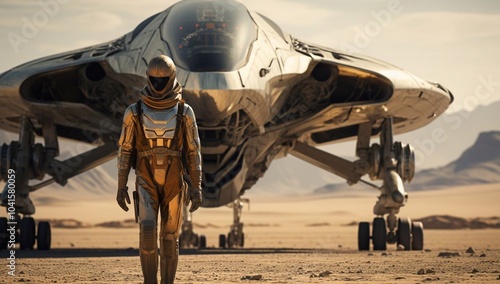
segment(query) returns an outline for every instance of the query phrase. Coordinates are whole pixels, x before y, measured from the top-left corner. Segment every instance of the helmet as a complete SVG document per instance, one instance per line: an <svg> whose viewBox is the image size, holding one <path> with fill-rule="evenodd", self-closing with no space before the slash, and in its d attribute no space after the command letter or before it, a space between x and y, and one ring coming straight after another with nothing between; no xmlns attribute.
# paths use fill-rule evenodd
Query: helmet
<svg viewBox="0 0 500 284"><path fill-rule="evenodd" d="M164 98L169 93L173 90L176 80L176 68L174 63L169 57L164 55L160 55L155 57L151 59L148 65L147 71L146 71L149 89L151 95L158 99Z"/></svg>

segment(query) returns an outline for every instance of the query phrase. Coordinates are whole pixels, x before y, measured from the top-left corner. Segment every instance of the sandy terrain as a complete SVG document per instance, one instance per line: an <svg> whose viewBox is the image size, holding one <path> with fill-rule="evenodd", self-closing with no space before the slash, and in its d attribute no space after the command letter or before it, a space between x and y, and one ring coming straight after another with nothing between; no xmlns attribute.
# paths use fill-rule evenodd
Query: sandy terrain
<svg viewBox="0 0 500 284"><path fill-rule="evenodd" d="M371 213L377 192L355 192L311 198L283 198L256 196L252 198L251 210L244 209L243 218L245 224L246 250L223 250L212 248L200 251L188 250L182 251L177 277L177 283L250 283L256 282L279 283L500 283L500 229L425 230L425 251L419 252L397 251L394 245L388 246L387 252L357 252L357 226L345 225L355 221L370 221L373 217ZM78 203L70 210L64 206L40 208L36 218L58 219L62 216L82 221L88 227L77 229L53 228L53 250L49 252L16 252L16 277L7 276L6 252L0 253L2 259L0 283L30 282L35 283L141 283L141 273L137 248L138 228L115 229L92 226L100 222L129 219L133 215L117 211L114 200L102 200L91 207ZM500 185L486 185L428 192L410 193L410 201L400 214L416 219L434 215L450 215L467 219L499 216ZM228 233L233 211L229 208L201 209L195 216L196 231L207 236L209 247L215 247L220 233ZM440 252L458 252L460 256L448 257L439 257ZM97 216L91 213L92 208L102 210ZM470 246L476 251L472 254L465 252Z"/></svg>

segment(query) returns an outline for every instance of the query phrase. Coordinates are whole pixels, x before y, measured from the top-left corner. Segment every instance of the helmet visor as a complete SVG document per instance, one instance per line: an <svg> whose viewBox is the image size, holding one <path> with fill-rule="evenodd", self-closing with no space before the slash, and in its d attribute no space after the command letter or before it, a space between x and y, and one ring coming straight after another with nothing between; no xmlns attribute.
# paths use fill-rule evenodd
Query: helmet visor
<svg viewBox="0 0 500 284"><path fill-rule="evenodd" d="M170 80L170 77L157 77L149 76L148 78L151 84L151 86L156 90L154 91L160 92L165 89L165 88Z"/></svg>

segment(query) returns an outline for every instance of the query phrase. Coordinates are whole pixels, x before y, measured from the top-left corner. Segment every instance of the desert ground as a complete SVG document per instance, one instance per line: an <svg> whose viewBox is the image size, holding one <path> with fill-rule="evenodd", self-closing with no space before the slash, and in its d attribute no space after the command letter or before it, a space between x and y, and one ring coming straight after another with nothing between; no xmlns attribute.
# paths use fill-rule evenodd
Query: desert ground
<svg viewBox="0 0 500 284"><path fill-rule="evenodd" d="M387 251L357 252L357 221L371 221L377 191L353 191L328 195L301 197L281 197L261 194L251 197L250 211L247 206L242 214L245 225L245 249L217 249L218 235L222 233L227 234L232 218L232 208L201 209L193 215L196 233L207 235L208 248L200 251L191 249L181 251L176 283L433 283L500 283L500 229L425 229L425 251L398 251L395 245L389 245ZM54 206L39 206L36 218L41 219L71 219L52 229L52 251L16 251L16 276L8 276L8 265L1 265L0 283L142 283L141 271L138 254L138 230L136 225L124 222L112 227L100 227L95 225L103 222L131 219L133 214L120 211L111 195L109 200L101 198L90 203L76 202ZM490 222L500 223L499 215L500 184L494 184L409 193L409 202L401 211L400 216L408 216L415 220L430 216L447 215L470 220L481 217ZM8 255L4 250L0 255L4 264ZM441 221L445 222L451 218L443 217ZM451 256L438 256L444 252ZM470 248L474 249L473 253L466 252ZM120 228L120 224L129 224Z"/></svg>

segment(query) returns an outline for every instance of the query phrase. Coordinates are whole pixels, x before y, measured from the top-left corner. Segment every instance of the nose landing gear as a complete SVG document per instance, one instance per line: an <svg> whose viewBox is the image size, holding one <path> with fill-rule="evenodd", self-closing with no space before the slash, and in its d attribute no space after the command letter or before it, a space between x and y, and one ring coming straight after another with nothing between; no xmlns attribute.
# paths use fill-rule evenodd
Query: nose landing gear
<svg viewBox="0 0 500 284"><path fill-rule="evenodd" d="M249 203L249 199L238 198L234 201L232 205L233 211L233 223L231 226L230 231L227 236L223 234L219 235L219 248L225 248L244 247L245 241L245 235L243 232L243 223L239 220L241 220L242 211L244 203Z"/></svg>
<svg viewBox="0 0 500 284"><path fill-rule="evenodd" d="M185 205L183 205L183 222L181 228L181 232L179 238L179 248L196 248L203 249L207 247L207 241L205 235L199 235L195 233L193 228L194 226L192 220L192 214L190 213Z"/></svg>

